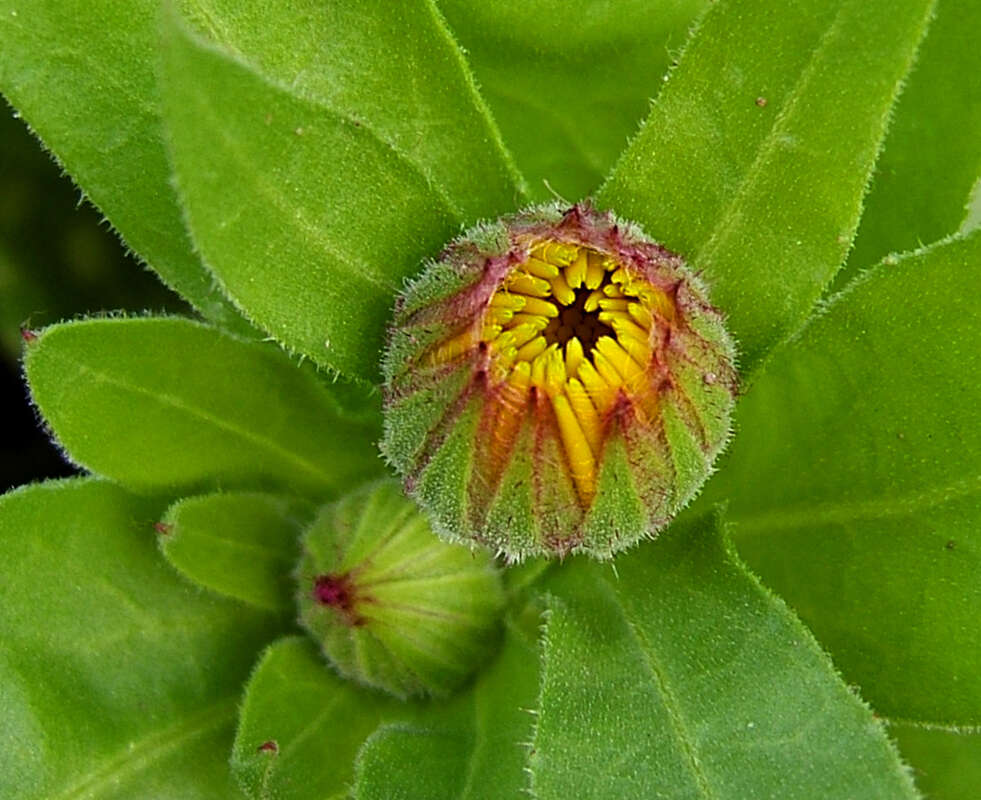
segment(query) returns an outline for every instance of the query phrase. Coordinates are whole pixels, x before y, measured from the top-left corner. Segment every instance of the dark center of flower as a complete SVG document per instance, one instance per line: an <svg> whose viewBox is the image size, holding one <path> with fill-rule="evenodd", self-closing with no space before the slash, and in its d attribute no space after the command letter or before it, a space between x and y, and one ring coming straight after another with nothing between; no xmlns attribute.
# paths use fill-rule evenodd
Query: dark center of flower
<svg viewBox="0 0 981 800"><path fill-rule="evenodd" d="M580 287L575 292L575 299L572 304L561 309L558 317L551 319L542 334L548 345L556 344L561 349L573 338L578 339L586 357L591 359L592 352L601 336L615 336L614 330L605 323L600 321L600 312L598 308L592 311L586 311L585 305L592 292Z"/></svg>

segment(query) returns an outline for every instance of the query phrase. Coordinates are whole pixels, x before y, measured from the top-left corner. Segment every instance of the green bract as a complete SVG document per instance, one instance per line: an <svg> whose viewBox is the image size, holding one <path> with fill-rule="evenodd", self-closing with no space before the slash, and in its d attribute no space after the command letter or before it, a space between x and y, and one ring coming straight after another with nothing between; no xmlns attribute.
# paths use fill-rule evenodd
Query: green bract
<svg viewBox="0 0 981 800"><path fill-rule="evenodd" d="M0 165L0 343L23 345L23 371L40 421L82 476L17 488L0 498L0 800L291 800L696 798L810 800L976 800L981 755L981 430L977 299L981 289L981 54L977 0L617 0L410 0L388 4L335 0L0 0L0 91L135 255L189 302L197 318L101 279L65 220L33 203L30 158ZM467 405L481 342L522 364L505 391L534 385L543 423ZM425 310L466 296L484 272L461 255L467 230L475 252L516 256L524 273L474 307L494 316L477 331ZM703 313L679 358L633 328L674 335L679 305L656 276L683 274L683 286ZM614 225L627 240L642 228L655 271L615 264L618 248L584 234ZM648 451L614 435L627 409L668 428ZM676 380L649 396L636 389L645 349ZM81 285L128 309L74 319ZM378 446L383 449L434 518L428 522L401 494ZM34 146L17 124L0 127L0 157ZM444 543L428 526L451 538L484 539L508 558ZM554 234L516 248L513 229L543 223ZM607 555L657 528L659 535L604 563L575 553ZM602 380L619 384L609 395L582 364L571 330ZM51 276L48 264L79 258L69 280ZM458 422L434 437L448 402ZM556 234L579 214L577 239Z"/></svg>

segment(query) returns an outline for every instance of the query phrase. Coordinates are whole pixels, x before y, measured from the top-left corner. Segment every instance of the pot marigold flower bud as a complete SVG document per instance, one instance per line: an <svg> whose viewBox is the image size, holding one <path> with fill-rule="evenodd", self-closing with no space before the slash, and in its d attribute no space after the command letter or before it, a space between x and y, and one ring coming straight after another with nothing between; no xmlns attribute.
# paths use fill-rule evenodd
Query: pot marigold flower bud
<svg viewBox="0 0 981 800"><path fill-rule="evenodd" d="M342 676L402 697L422 694L445 695L457 687L496 650L505 600L500 574L489 554L447 544L434 536L425 517L392 479L368 485L325 508L304 536L302 557L297 572L300 622L320 645L326 657Z"/></svg>
<svg viewBox="0 0 981 800"><path fill-rule="evenodd" d="M603 559L662 529L698 490L728 438L736 387L735 350L718 311L709 304L705 289L677 255L647 238L637 226L581 204L565 210L553 205L531 209L474 229L452 243L399 298L385 361L385 434L381 450L405 480L407 490L431 513L435 530L450 541L478 541L516 562L527 556L584 552Z"/></svg>

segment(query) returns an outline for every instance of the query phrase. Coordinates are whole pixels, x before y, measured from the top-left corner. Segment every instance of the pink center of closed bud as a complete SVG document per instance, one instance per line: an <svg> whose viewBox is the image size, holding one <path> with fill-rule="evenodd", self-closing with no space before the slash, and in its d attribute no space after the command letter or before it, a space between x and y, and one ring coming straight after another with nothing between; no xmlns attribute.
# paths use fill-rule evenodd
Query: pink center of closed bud
<svg viewBox="0 0 981 800"><path fill-rule="evenodd" d="M316 577L314 582L313 597L318 603L348 614L353 608L354 598L353 586L348 575L341 575L325 574Z"/></svg>

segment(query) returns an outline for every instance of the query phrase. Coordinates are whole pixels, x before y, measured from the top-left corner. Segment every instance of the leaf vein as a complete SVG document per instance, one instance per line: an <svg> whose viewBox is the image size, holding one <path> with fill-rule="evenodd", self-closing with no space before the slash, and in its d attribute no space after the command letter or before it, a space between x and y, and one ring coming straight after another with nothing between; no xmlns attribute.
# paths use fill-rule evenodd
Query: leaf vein
<svg viewBox="0 0 981 800"><path fill-rule="evenodd" d="M122 390L150 398L164 406L168 405L193 417L201 420L270 452L301 469L326 484L331 484L329 476L318 465L294 452L283 447L273 440L257 434L251 430L215 416L204 410L184 402L175 395L156 392L150 389L132 384L117 377L83 364L75 364L80 377L87 373L96 380Z"/></svg>
<svg viewBox="0 0 981 800"><path fill-rule="evenodd" d="M136 775L147 768L151 762L163 759L193 738L207 733L230 721L236 712L237 697L227 697L160 731L146 735L100 764L90 769L56 795L52 796L50 800L79 800L101 796L104 790L118 788L123 781Z"/></svg>
<svg viewBox="0 0 981 800"><path fill-rule="evenodd" d="M605 578L600 583L608 594L612 595L614 604L620 609L627 628L636 641L639 654L661 697L673 731L685 757L685 762L695 781L702 797L717 799L717 795L712 789L699 757L697 744L691 736L680 707L680 703L673 690L662 666L655 655L655 650L640 628L631 617L627 605L620 598L614 587Z"/></svg>
<svg viewBox="0 0 981 800"><path fill-rule="evenodd" d="M739 187L717 222L709 239L695 254L692 261L703 266L710 262L715 251L719 249L722 241L739 220L743 205L770 157L782 140L787 121L793 114L816 72L824 51L837 33L843 19L844 3L836 11L835 17L818 39L810 57L766 136L757 150L755 158L743 177Z"/></svg>

